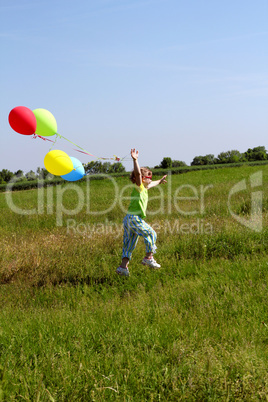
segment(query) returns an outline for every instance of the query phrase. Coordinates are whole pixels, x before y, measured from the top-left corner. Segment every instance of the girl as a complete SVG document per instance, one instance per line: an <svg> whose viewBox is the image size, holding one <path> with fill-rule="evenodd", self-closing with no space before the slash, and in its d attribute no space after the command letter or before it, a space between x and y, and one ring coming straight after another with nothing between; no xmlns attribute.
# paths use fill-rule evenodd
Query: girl
<svg viewBox="0 0 268 402"><path fill-rule="evenodd" d="M135 249L139 236L143 236L146 249L146 254L142 262L143 265L147 265L153 268L160 268L160 265L154 260L153 255L156 250L156 232L144 221L148 200L148 189L152 188L159 184L166 183L166 174L160 180L152 181L152 173L150 169L144 167L140 168L138 161L139 152L134 149L131 149L131 155L134 165L134 169L130 178L133 183L135 183L135 187L132 191L130 205L129 204L128 212L123 221L124 228L122 260L121 265L117 268L116 272L121 275L125 276L129 276L128 264L131 258L133 250Z"/></svg>

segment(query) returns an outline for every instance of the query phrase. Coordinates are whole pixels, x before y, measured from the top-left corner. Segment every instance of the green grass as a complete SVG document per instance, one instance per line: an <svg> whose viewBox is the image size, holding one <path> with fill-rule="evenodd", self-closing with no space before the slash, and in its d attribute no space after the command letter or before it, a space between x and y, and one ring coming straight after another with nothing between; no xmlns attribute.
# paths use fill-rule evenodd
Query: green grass
<svg viewBox="0 0 268 402"><path fill-rule="evenodd" d="M0 320L0 401L150 401L165 400L172 401L267 400L268 388L268 334L267 295L268 273L267 246L267 166L246 167L194 172L169 177L170 185L151 190L147 221L156 227L158 235L156 259L163 265L160 270L154 271L142 266L140 262L144 254L144 245L140 240L131 260L129 278L118 277L114 272L120 261L122 242L121 223L124 215L118 202L107 214L99 215L88 214L85 206L74 216L62 215L62 226L56 226L57 187L45 191L43 214L17 215L7 206L6 194L0 194L1 215L0 220L0 295L1 299ZM245 219L249 218L251 196L249 182L250 175L261 170L263 175L263 231L255 232L238 223L229 213L227 205L229 190L240 181L246 178L249 190L238 193L232 200L232 209ZM108 207L115 193L113 182L106 180L90 183L91 211L101 211ZM25 209L38 208L37 189L12 194L14 205ZM66 191L63 197L64 208L73 209L79 200L74 191ZM87 224L80 233L67 229L67 219L75 219L76 225ZM128 182L123 178L116 178L119 193ZM204 194L203 212L201 206L201 187L210 186ZM178 199L178 195L191 198L195 187L195 200ZM80 183L84 195L88 192L87 183ZM179 214L175 203L180 205L180 210L190 214ZM127 205L129 200L123 200L123 205ZM153 214L159 209L162 213Z"/></svg>

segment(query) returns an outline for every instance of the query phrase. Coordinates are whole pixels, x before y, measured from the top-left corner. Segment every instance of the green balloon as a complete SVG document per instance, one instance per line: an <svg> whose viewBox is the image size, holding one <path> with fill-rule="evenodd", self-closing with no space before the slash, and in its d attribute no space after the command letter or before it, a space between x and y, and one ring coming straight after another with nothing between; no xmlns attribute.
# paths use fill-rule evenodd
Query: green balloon
<svg viewBox="0 0 268 402"><path fill-rule="evenodd" d="M34 110L33 111L33 112L36 118L37 124L35 134L43 136L51 136L56 134L57 132L57 124L56 120L52 114L52 113L45 109L39 108Z"/></svg>

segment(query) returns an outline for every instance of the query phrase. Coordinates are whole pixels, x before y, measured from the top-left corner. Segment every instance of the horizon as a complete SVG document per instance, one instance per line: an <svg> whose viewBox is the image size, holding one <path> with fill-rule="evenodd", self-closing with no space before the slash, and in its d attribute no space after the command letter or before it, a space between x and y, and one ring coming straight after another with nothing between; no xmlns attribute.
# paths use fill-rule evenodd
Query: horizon
<svg viewBox="0 0 268 402"><path fill-rule="evenodd" d="M185 167L197 166L209 166L215 164L220 164L226 165L234 163L265 162L265 161L266 160L262 159L261 160L257 159L251 161L247 161L229 162L218 163L217 160L220 154L216 155L211 154L201 155L197 155L195 156L190 164L185 164ZM205 157L210 155L212 155L215 159L216 161L212 164L206 163L202 165L192 165L192 163L195 157ZM18 171L22 171L24 175L28 173L33 172L37 174L38 169L42 169L46 170L45 166L38 166L35 170L31 169L29 171L25 171L22 169L17 169L16 172L5 168L1 169L0 172L5 169L9 171L15 175ZM121 163L125 168L124 163L126 161L118 161L114 160L108 161L96 159L96 160L91 161L82 163L84 167L85 166L91 162L100 162L103 164L107 162L111 164L112 165L115 163ZM168 158L170 157L166 156L156 165L152 166L147 165L151 169L164 169L159 166L160 165L164 158ZM249 149L245 150L247 151L241 152L237 150L233 150L221 151L223 153L230 151L236 151L240 152L241 155L245 154ZM129 173L134 169L131 166L130 170L125 169L125 172ZM254 149L260 147L265 147L260 145L252 148L250 149ZM175 162L179 160L177 160L172 160L172 162ZM266 148L265 148L267 154L268 151ZM184 166L180 166L179 168L183 167ZM183 161L178 161L181 162L185 162ZM84 174L87 175L88 173ZM267 162L268 164L268 159Z"/></svg>

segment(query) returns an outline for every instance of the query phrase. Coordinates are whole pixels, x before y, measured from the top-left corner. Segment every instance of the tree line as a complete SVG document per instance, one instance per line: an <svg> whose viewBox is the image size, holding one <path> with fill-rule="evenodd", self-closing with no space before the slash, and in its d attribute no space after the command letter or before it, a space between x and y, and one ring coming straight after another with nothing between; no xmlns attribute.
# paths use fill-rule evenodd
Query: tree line
<svg viewBox="0 0 268 402"><path fill-rule="evenodd" d="M216 158L213 154L209 154L202 156L198 156L194 157L191 166L213 165L218 164L223 164L244 162L248 162L268 160L268 154L264 146L259 146L254 148L249 148L246 152L241 153L237 150L233 150L225 152L221 152ZM22 170L19 170L14 173L6 169L0 170L0 184L8 183L15 175L17 181L28 181L40 179L46 179L50 173L44 168L37 167L36 173L31 170L25 174ZM85 170L85 174L91 174L102 173L104 174L121 173L125 172L125 168L120 161L114 163L108 162L92 161L86 164L83 164ZM166 169L187 166L185 162L178 160L173 160L169 157L164 157L160 164L154 167L156 169Z"/></svg>
<svg viewBox="0 0 268 402"><path fill-rule="evenodd" d="M36 173L32 170L24 174L23 170L19 170L13 173L7 169L3 169L0 172L0 184L4 184L8 183L11 179L15 177L17 181L31 181L41 179L47 179L50 173L44 168L37 167ZM85 170L85 174L91 174L102 173L106 174L117 173L125 172L125 167L119 162L112 163L108 162L93 161L83 165Z"/></svg>
<svg viewBox="0 0 268 402"><path fill-rule="evenodd" d="M245 153L241 153L237 150L233 150L225 152L221 152L216 158L213 154L209 154L202 156L196 156L191 163L191 166L200 166L205 165L224 164L233 163L248 162L268 160L268 154L264 146L259 146L254 148L249 148ZM164 157L160 165L154 167L159 168L165 169L177 167L187 166L185 162L176 160L173 160L169 157Z"/></svg>

